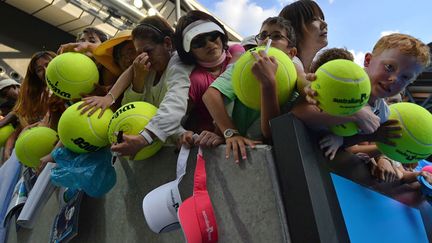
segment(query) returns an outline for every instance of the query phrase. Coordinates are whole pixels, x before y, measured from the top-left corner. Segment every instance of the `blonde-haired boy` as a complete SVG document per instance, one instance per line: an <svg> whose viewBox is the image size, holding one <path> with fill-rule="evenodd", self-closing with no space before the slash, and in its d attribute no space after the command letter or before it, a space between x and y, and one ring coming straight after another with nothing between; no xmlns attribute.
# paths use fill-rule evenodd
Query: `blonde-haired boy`
<svg viewBox="0 0 432 243"><path fill-rule="evenodd" d="M392 133L385 132L387 131L401 130L396 121L388 121L389 109L384 98L393 96L399 93L415 80L418 75L430 64L430 54L428 46L419 40L409 35L404 34L394 33L380 38L374 47L372 53L366 53L364 63L364 67L370 79L371 85L371 93L367 107L359 112L364 114L356 114L351 117L334 117L325 113L320 112L315 109L309 109L309 113L305 118L303 115L305 111L301 112L297 109L292 112L307 124L312 124L318 120L328 126L335 125L351 121L358 122L356 119L362 119L367 122L371 121L372 127L374 121L378 120L380 124L387 122L385 126L381 126L383 136L379 137L376 133L369 135L361 134L344 139L338 137L334 135L327 136L320 141L321 148L325 150L325 154L332 159L339 147L343 144L346 146L354 145L362 141L380 141L389 144L394 144L388 138L399 136ZM308 100L310 104L318 104L312 97L318 94L307 87ZM372 133L369 131L362 131L365 133Z"/></svg>

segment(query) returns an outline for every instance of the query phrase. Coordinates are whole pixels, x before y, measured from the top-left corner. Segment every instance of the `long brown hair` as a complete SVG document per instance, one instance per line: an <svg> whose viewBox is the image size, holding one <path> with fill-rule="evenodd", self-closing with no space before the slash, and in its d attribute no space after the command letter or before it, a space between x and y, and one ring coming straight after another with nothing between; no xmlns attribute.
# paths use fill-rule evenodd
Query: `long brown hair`
<svg viewBox="0 0 432 243"><path fill-rule="evenodd" d="M39 119L43 118L48 111L48 101L50 94L45 80L41 80L37 75L36 70L36 62L41 58L52 59L57 55L53 52L49 51L40 51L33 55L28 66L26 74L20 88L20 92L17 101L13 110L18 117L22 126L26 126L35 122Z"/></svg>

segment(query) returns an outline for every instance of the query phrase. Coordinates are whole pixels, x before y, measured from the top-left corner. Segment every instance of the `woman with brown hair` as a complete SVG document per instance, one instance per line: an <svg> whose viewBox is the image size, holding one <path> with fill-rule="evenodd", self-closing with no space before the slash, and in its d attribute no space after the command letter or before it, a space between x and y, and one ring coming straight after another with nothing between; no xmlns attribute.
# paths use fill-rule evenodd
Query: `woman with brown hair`
<svg viewBox="0 0 432 243"><path fill-rule="evenodd" d="M26 74L20 88L20 91L15 105L12 111L7 117L10 121L17 119L19 124L17 129L15 131L8 139L4 148L3 161L7 160L10 156L16 140L21 131L28 126L42 122L48 125L50 122L48 118L50 103L50 92L45 80L45 72L49 62L57 55L53 52L49 51L40 51L33 55L28 66ZM47 120L43 121L45 117Z"/></svg>
<svg viewBox="0 0 432 243"><path fill-rule="evenodd" d="M20 92L15 106L13 110L16 116L17 116L22 127L25 127L34 123L39 122L44 118L48 111L49 107L48 101L50 96L49 89L45 80L45 72L49 62L57 55L53 52L49 51L42 51L34 54L31 59L27 69L27 72L21 86Z"/></svg>

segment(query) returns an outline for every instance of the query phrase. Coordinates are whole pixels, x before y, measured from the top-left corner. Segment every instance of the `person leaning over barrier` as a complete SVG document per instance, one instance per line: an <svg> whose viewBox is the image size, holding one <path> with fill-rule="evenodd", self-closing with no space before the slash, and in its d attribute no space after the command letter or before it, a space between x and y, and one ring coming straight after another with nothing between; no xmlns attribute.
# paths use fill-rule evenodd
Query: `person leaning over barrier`
<svg viewBox="0 0 432 243"><path fill-rule="evenodd" d="M166 20L158 16L150 16L143 19L132 31L132 39L138 55L131 66L121 75L110 91L106 96L96 96L84 98L83 112L90 110L89 115L93 114L100 107L103 111L107 108L124 92L123 104L135 101L144 101L152 104L159 108L157 113L149 122L139 135L123 135L123 142L111 146L112 151L117 152L123 156L130 156L132 159L138 151L149 145L157 138L164 142L171 136L179 133L181 119L182 119L186 112L189 87L190 85L189 76L194 66L184 64L180 60L173 44L173 37L174 33L171 27Z"/></svg>
<svg viewBox="0 0 432 243"><path fill-rule="evenodd" d="M184 127L189 131L184 131L181 136L180 143L188 145L198 144L201 146L216 146L224 142L223 138L214 133L215 127L211 116L202 99L203 94L214 81L219 76L233 63L239 58L233 57L233 52L239 52L244 53L244 48L238 44L228 47L228 34L223 25L212 16L201 11L190 11L179 20L176 28L175 41L180 58L184 63L196 65L190 76L191 85L189 89L188 111L183 123ZM193 133L201 134L198 138L193 139Z"/></svg>
<svg viewBox="0 0 432 243"><path fill-rule="evenodd" d="M422 71L430 62L430 57L429 48L419 40L409 35L396 33L382 37L378 40L373 49L372 53L366 53L364 63L364 68L370 79L371 85L371 92L366 109L369 109L371 115L364 117L365 120L375 119L378 124L375 129L371 129L366 131L359 126L363 133L350 137L344 138L331 134L326 136L320 141L321 147L325 152L332 160L340 146L351 146L363 141L379 141L391 146L395 144L388 139L401 136L393 131L402 130L397 124L398 120L388 120L390 110L384 98L393 96L399 93L407 87ZM328 125L335 125L351 121L352 117L337 117L337 119L349 119L338 123L332 123L328 121L334 121L334 117L326 113L318 111L309 115ZM317 101L313 98L318 94L307 86L308 101L313 105L317 105ZM381 154L375 158L380 159Z"/></svg>
<svg viewBox="0 0 432 243"><path fill-rule="evenodd" d="M209 88L203 96L203 100L206 105L216 124L225 137L226 147L226 157L229 158L232 149L235 162L239 164L239 152L243 159L247 159L245 146L248 145L253 148L255 145L261 143L258 139L271 137L268 121L272 118L280 114L280 105L277 98L276 91L276 79L275 75L277 68L277 62L274 57L268 57L264 50L253 54L256 60L252 67L252 71L254 75L259 81L262 95L261 99L267 101L261 103L261 113L247 107L237 99L232 86L232 67L222 74ZM279 17L272 17L265 20L262 25L260 32L256 37L260 45L266 45L271 39L271 46L279 49L292 58L296 55L295 43L296 43L295 35L292 27L286 19ZM231 119L225 107L224 101L225 97L230 102L234 102L234 107Z"/></svg>

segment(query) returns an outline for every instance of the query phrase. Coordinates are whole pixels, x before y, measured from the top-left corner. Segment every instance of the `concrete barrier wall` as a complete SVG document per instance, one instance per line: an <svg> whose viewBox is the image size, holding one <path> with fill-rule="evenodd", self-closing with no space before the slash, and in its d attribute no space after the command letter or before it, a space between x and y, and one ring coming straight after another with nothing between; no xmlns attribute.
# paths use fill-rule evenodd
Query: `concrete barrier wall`
<svg viewBox="0 0 432 243"><path fill-rule="evenodd" d="M219 242L290 242L277 182L271 147L262 145L254 150L248 149L248 160L237 165L230 159L225 159L225 146L221 146L215 149L204 150L204 156L206 160L207 178L207 186L214 207L219 229ZM97 199L88 197L83 199L80 216L79 235L73 242L170 242L184 242L184 236L180 230L159 235L151 232L145 221L142 210L142 200L146 194L156 187L175 179L175 172L177 156L173 147L166 147L154 157L145 161L127 162L118 160L115 165L117 176L117 184L105 197ZM9 231L9 242L47 242L49 238L49 232L53 219L59 208L55 192L44 209L33 230L22 229L16 233L13 226ZM180 186L181 194L183 201L192 194L193 171L195 167L196 149L191 151L188 162L187 172Z"/></svg>

